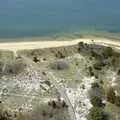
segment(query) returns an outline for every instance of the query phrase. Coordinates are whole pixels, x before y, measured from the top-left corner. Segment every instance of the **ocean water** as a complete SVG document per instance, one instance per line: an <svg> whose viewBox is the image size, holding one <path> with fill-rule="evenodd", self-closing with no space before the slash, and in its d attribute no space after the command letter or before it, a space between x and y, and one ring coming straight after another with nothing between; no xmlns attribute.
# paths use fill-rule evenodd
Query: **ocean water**
<svg viewBox="0 0 120 120"><path fill-rule="evenodd" d="M86 35L90 34L103 33L119 34L120 32L120 0L0 0L0 38L4 41L3 39L10 38L16 38L35 37L60 35L75 34L82 34ZM12 42L12 39L8 40Z"/></svg>

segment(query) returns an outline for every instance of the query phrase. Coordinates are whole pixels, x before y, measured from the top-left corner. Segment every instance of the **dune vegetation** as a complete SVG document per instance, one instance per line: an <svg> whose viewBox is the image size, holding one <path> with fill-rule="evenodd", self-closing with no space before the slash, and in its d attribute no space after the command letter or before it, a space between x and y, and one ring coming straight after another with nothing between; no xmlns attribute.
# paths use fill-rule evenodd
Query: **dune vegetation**
<svg viewBox="0 0 120 120"><path fill-rule="evenodd" d="M95 44L89 44L81 42L80 43L72 46L67 46L54 48L50 48L30 50L18 50L15 57L14 53L6 51L0 51L0 107L0 120L46 120L44 119L53 120L66 120L70 119L83 120L120 120L120 89L119 85L120 81L120 51L119 51L113 47L109 47Z"/></svg>

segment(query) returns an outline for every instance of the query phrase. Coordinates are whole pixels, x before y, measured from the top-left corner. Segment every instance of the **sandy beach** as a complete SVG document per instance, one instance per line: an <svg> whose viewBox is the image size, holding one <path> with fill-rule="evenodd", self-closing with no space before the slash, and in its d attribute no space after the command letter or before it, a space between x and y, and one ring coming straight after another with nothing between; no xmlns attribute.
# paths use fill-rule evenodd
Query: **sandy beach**
<svg viewBox="0 0 120 120"><path fill-rule="evenodd" d="M67 46L74 45L80 42L84 42L89 44L90 43L101 44L99 45L113 46L118 49L120 49L120 41L118 40L111 39L105 38L93 38L95 39L89 38L76 38L78 39L74 39L70 41L71 40L57 41L58 40L54 41L55 40L51 41L34 41L34 39L32 43L31 41L29 42L14 42L0 43L0 50L5 50L14 51L23 50L36 49L40 49L47 48L56 47Z"/></svg>

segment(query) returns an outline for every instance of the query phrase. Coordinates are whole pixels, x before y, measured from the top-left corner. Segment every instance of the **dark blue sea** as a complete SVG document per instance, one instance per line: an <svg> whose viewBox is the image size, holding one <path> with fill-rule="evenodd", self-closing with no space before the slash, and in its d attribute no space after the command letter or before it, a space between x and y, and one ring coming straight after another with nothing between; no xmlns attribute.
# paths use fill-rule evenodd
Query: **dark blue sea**
<svg viewBox="0 0 120 120"><path fill-rule="evenodd" d="M87 35L94 34L98 33L103 34L109 33L114 34L119 34L120 32L120 0L0 0L0 37L3 41L4 38L15 38L34 37L38 37L51 36L58 35L77 34L81 34Z"/></svg>

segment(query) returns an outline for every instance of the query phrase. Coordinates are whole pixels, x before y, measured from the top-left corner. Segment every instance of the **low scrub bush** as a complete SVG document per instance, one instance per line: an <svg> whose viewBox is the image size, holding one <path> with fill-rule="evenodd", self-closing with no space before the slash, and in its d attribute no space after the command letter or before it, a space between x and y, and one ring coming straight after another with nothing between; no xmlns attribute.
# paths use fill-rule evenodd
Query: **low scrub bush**
<svg viewBox="0 0 120 120"><path fill-rule="evenodd" d="M95 96L91 98L91 102L94 107L103 107L102 101L101 97L97 96Z"/></svg>
<svg viewBox="0 0 120 120"><path fill-rule="evenodd" d="M109 102L117 106L118 107L120 107L120 96L116 96L114 91L113 88L110 88L107 93L107 98L108 102Z"/></svg>
<svg viewBox="0 0 120 120"><path fill-rule="evenodd" d="M54 69L60 70L64 70L69 68L69 64L65 61L56 61L56 62L51 64L51 68Z"/></svg>
<svg viewBox="0 0 120 120"><path fill-rule="evenodd" d="M120 75L120 69L118 69L117 74L118 75Z"/></svg>
<svg viewBox="0 0 120 120"><path fill-rule="evenodd" d="M92 107L88 116L88 120L108 120L108 115L104 112L102 108L97 107L93 107L93 109Z"/></svg>
<svg viewBox="0 0 120 120"><path fill-rule="evenodd" d="M100 88L100 86L97 82L93 82L95 83L92 83L92 89Z"/></svg>
<svg viewBox="0 0 120 120"><path fill-rule="evenodd" d="M1 60L0 63L0 73L4 72L3 71L3 68L4 64Z"/></svg>
<svg viewBox="0 0 120 120"><path fill-rule="evenodd" d="M116 106L120 107L120 96L116 96L115 102Z"/></svg>
<svg viewBox="0 0 120 120"><path fill-rule="evenodd" d="M104 61L102 60L98 60L93 66L95 70L101 70L103 66L104 68L106 65Z"/></svg>
<svg viewBox="0 0 120 120"><path fill-rule="evenodd" d="M0 120L12 120L12 115L10 114L6 111L0 111Z"/></svg>
<svg viewBox="0 0 120 120"><path fill-rule="evenodd" d="M13 74L18 74L23 71L26 65L23 61L12 61L12 62L7 64L4 72L6 75Z"/></svg>
<svg viewBox="0 0 120 120"><path fill-rule="evenodd" d="M56 54L56 57L59 58L65 58L65 56L64 52L60 51L59 50Z"/></svg>
<svg viewBox="0 0 120 120"><path fill-rule="evenodd" d="M95 98L93 97L97 96L101 98L103 98L105 96L105 92L104 89L100 83L95 82L91 84L91 90L89 92L90 98Z"/></svg>
<svg viewBox="0 0 120 120"><path fill-rule="evenodd" d="M112 87L110 88L109 89L107 93L107 101L113 104L115 103L116 96L114 91Z"/></svg>

